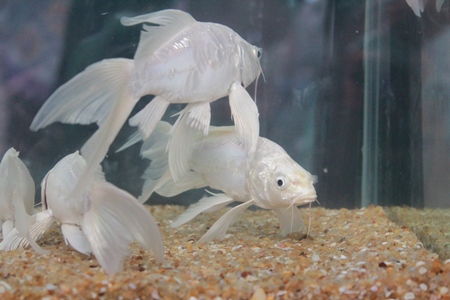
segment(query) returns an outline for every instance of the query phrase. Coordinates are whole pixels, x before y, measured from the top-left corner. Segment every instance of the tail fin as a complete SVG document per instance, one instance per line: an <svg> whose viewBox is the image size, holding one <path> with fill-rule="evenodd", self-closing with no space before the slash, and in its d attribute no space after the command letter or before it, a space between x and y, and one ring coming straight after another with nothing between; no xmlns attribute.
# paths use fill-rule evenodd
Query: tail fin
<svg viewBox="0 0 450 300"><path fill-rule="evenodd" d="M169 167L173 178L176 183L182 178L190 171L189 160L191 159L195 142L201 131L204 135L208 134L211 115L210 112L210 104L207 102L201 102L189 104L180 112L177 120L170 132L170 142L167 148L169 160Z"/></svg>
<svg viewBox="0 0 450 300"><path fill-rule="evenodd" d="M175 183L169 170L168 155L166 150L169 140L169 133L173 127L169 123L161 121L157 125L152 135L143 143L141 150L141 157L151 160L151 164L145 172L142 177L145 181L139 201L144 202L150 197L153 192L156 192L161 195L167 197L177 195L189 189L198 188L205 186L204 180L196 173L192 172L188 173Z"/></svg>
<svg viewBox="0 0 450 300"><path fill-rule="evenodd" d="M20 248L24 248L31 245L34 250L41 254L45 254L49 251L44 250L37 245L35 241L39 240L49 227L53 223L54 219L50 210L45 210L32 216L32 224L29 229L29 232L24 235L20 233L17 228L14 228L4 239L0 244L0 250L7 251L14 250Z"/></svg>
<svg viewBox="0 0 450 300"><path fill-rule="evenodd" d="M120 98L129 94L128 87L130 83L130 72L133 67L133 60L127 59L106 59L91 65L56 90L44 104L39 111L32 122L30 129L36 131L55 122L60 122L72 124L90 124L96 122L101 125L109 115L113 112L117 102Z"/></svg>
<svg viewBox="0 0 450 300"><path fill-rule="evenodd" d="M142 203L146 201L157 188L162 185L171 180L170 174L168 171L168 157L166 152L166 148L169 141L169 132L172 127L172 125L166 122L162 121L157 124L155 129L149 138L145 140L141 148L141 156L151 161L150 166L145 171L142 177L145 181L141 195L139 199Z"/></svg>
<svg viewBox="0 0 450 300"><path fill-rule="evenodd" d="M132 241L136 240L148 250L153 250L155 258L158 262L164 262L164 248L162 238L157 224L155 220L142 204L139 203L133 196L109 183L105 182L96 182L92 187L89 200L86 204L86 211L83 218L82 229L90 243L94 254L100 264L109 275L118 272L122 269L122 259L130 253L129 246Z"/></svg>
<svg viewBox="0 0 450 300"><path fill-rule="evenodd" d="M37 130L57 121L65 123L78 124L88 124L96 122L100 127L81 148L81 152L88 166L72 191L71 196L75 198L79 196L78 192L87 184L95 171L95 167L99 165L107 153L109 147L127 118L138 99L132 94L130 80L134 64L133 60L125 59L107 59L94 64L89 67L56 90L44 104L34 119L30 127L31 130Z"/></svg>

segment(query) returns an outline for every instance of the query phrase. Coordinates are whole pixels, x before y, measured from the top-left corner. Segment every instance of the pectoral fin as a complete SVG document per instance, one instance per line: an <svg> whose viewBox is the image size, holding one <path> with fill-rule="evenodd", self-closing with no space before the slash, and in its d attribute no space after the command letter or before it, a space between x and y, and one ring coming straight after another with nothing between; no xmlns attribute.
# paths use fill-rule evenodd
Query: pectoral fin
<svg viewBox="0 0 450 300"><path fill-rule="evenodd" d="M204 197L197 202L189 206L186 211L181 214L174 222L172 222L170 226L174 228L182 225L186 223L194 218L198 215L203 212L212 212L224 207L228 204L234 202L235 200L225 194L218 194L211 197Z"/></svg>
<svg viewBox="0 0 450 300"><path fill-rule="evenodd" d="M90 243L94 254L100 264L109 275L118 272L122 269L122 259L126 256L130 254L129 244L136 239L142 246L148 250L153 250L155 258L158 262L164 262L164 248L161 235L157 224L155 220L142 204L137 201L133 196L109 183L105 182L98 182L93 185L87 205L82 225L82 229Z"/></svg>
<svg viewBox="0 0 450 300"><path fill-rule="evenodd" d="M150 136L160 120L163 116L167 108L170 103L164 98L160 96L156 96L140 111L135 115L129 119L130 126L138 126L142 139L145 140Z"/></svg>
<svg viewBox="0 0 450 300"><path fill-rule="evenodd" d="M67 242L77 251L86 255L90 255L92 252L92 248L90 247L88 239L86 237L79 227L75 225L66 224L62 224L61 229L66 242L67 244Z"/></svg>
<svg viewBox="0 0 450 300"><path fill-rule="evenodd" d="M197 173L191 171L185 175L179 182L174 182L172 178L160 186L159 184L155 190L159 195L166 197L171 197L179 194L186 191L193 189L201 188L207 186L203 178Z"/></svg>
<svg viewBox="0 0 450 300"><path fill-rule="evenodd" d="M251 154L255 152L259 135L259 122L258 118L259 114L256 104L245 89L245 88L241 86L239 82L234 82L231 86L229 92L229 102L235 125L236 130L245 149Z"/></svg>
<svg viewBox="0 0 450 300"><path fill-rule="evenodd" d="M285 236L291 233L295 232L299 232L303 230L304 226L304 222L300 210L295 206L288 208L283 208L275 209L275 212L279 221L282 235Z"/></svg>
<svg viewBox="0 0 450 300"><path fill-rule="evenodd" d="M217 221L214 224L202 237L199 241L199 243L203 243L211 241L215 239L223 239L229 226L232 225L235 220L239 215L243 213L243 211L255 203L252 199L235 207L231 209L226 213Z"/></svg>

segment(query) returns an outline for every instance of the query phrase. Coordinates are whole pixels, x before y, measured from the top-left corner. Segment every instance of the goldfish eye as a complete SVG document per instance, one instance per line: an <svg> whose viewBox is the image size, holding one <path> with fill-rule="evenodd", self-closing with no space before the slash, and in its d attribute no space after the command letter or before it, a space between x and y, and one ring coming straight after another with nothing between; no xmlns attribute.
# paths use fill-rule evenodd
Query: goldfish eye
<svg viewBox="0 0 450 300"><path fill-rule="evenodd" d="M263 51L263 49L262 48L258 48L257 51L257 55L258 59L260 59L262 55Z"/></svg>
<svg viewBox="0 0 450 300"><path fill-rule="evenodd" d="M286 181L284 177L279 176L279 177L276 178L276 184L279 189L283 189L286 185Z"/></svg>

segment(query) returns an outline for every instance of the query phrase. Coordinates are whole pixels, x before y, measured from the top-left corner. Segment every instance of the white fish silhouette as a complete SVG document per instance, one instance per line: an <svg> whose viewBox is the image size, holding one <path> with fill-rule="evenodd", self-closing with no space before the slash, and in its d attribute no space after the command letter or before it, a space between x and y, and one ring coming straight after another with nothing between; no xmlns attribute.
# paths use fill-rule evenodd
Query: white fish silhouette
<svg viewBox="0 0 450 300"><path fill-rule="evenodd" d="M406 0L407 3L411 8L416 16L421 17L421 15L424 11L425 6L427 2L427 0ZM443 4L445 0L436 0L436 4L435 2L437 12L440 12Z"/></svg>
<svg viewBox="0 0 450 300"><path fill-rule="evenodd" d="M108 274L119 272L122 268L122 259L130 253L129 244L136 240L148 250L153 250L157 262L164 262L164 248L159 229L155 220L142 204L137 201L132 195L105 181L103 173L97 168L93 179L87 188L83 190L80 198L74 199L66 197L81 175L86 167L86 161L76 152L65 157L55 165L53 169L48 172L42 183L42 197L43 211L37 214L39 220L31 226L30 231L39 232L41 236L50 226L56 220L60 222L63 235L66 242L79 252L88 255L93 253L101 265ZM20 244L27 244L24 240L17 236L10 243L10 249Z"/></svg>
<svg viewBox="0 0 450 300"><path fill-rule="evenodd" d="M184 138L186 131L200 130L207 134L210 121L210 102L228 95L231 109L237 131L244 145L250 152L254 151L259 133L258 111L256 105L244 88L256 79L261 72L260 59L261 49L249 44L230 28L219 24L198 22L188 13L177 10L165 10L130 18L124 17L120 20L124 26L129 26L142 23L150 23L154 25L144 24L137 50L133 59L107 59L93 64L56 90L44 104L30 126L31 130L37 130L55 122L86 124L97 122L99 128L80 150L89 166L79 183L74 188L74 195L80 187L86 184L86 180L105 156L110 145L135 105L142 96L150 94L155 95L154 99L143 109L130 119L130 125L138 126L145 138L149 136L170 103L189 103L181 114L187 116L184 122L178 122L174 127L173 140L168 148L170 169L176 180L189 171L187 162L191 153L190 141Z"/></svg>
<svg viewBox="0 0 450 300"><path fill-rule="evenodd" d="M151 160L151 164L142 177L146 180L139 200L143 202L154 192L167 197L173 196L190 189L208 186L215 189L221 190L225 193L202 198L199 202L192 205L176 220L172 224L173 228L179 226L189 221L202 212L217 210L234 201L245 202L230 210L218 220L200 240L200 243L223 238L228 228L239 214L251 205L255 205L265 209L274 209L278 218L283 235L303 230L304 225L303 220L297 206L307 204L316 200L316 192L313 185L317 179L299 165L277 144L265 138L259 137L255 154L251 156L244 148L233 127L211 127L208 136L197 135L188 137L195 141L193 155L189 162L191 171L178 182L174 182L167 165L167 155L164 150L168 139L167 134L171 129L170 123L160 122L151 137L144 142L141 151L142 156ZM139 135L135 134L133 142L139 139Z"/></svg>
<svg viewBox="0 0 450 300"><path fill-rule="evenodd" d="M26 166L19 158L19 152L11 147L4 155L0 164L0 220L2 227L3 240L0 244L0 250L9 251L9 242L15 236L20 237L33 247L40 254L47 253L34 242L37 236L30 234L29 229L30 225L35 222L37 216L31 216L34 210L35 187L34 182Z"/></svg>

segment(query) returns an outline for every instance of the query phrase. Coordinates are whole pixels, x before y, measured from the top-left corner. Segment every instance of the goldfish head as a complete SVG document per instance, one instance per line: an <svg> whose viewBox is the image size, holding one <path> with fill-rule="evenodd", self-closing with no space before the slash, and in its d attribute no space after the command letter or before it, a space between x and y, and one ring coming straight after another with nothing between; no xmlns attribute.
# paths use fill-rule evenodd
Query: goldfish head
<svg viewBox="0 0 450 300"><path fill-rule="evenodd" d="M266 209L273 209L307 204L316 200L316 192L313 185L317 179L293 160L281 147L274 143L266 140L272 144L268 151L264 151L256 155L255 163L250 172L250 179L248 182L248 188L254 201L259 206Z"/></svg>
<svg viewBox="0 0 450 300"><path fill-rule="evenodd" d="M261 74L262 70L260 63L260 59L262 55L262 49L258 47L254 46L250 44L243 40L239 47L240 48L241 56L240 60L241 66L240 65L241 70L242 82L245 88L249 85Z"/></svg>

